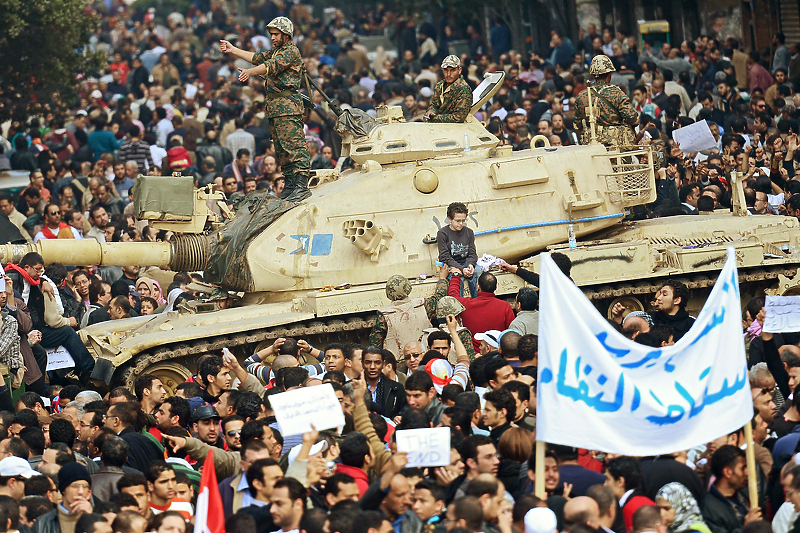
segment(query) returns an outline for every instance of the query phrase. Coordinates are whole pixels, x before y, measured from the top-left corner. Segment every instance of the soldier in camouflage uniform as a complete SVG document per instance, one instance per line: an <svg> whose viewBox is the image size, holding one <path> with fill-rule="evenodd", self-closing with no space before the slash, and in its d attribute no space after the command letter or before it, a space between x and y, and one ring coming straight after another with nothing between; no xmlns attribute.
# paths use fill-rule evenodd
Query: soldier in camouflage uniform
<svg viewBox="0 0 800 533"><path fill-rule="evenodd" d="M423 117L425 121L443 123L460 123L466 120L472 105L472 92L468 84L461 76L461 63L458 57L454 55L449 55L443 61L441 65L443 72L444 79L438 82L433 91L433 96L430 102L430 110Z"/></svg>
<svg viewBox="0 0 800 533"><path fill-rule="evenodd" d="M386 283L386 295L392 304L378 310L378 317L369 335L369 344L390 350L396 356L399 364L403 362L403 346L408 342L418 340L423 330L430 327L437 317L437 305L440 299L446 296L448 287L447 279L449 270L446 266L439 271L439 278L433 295L426 298L408 299L412 287L407 278L399 275L392 275ZM460 334L470 356L470 360L474 359L475 355L471 340Z"/></svg>
<svg viewBox="0 0 800 533"><path fill-rule="evenodd" d="M608 147L612 147L635 144L632 126L638 123L639 115L631 104L629 99L620 88L610 83L611 73L616 70L610 59L604 55L597 55L592 61L589 71L596 81L593 87L585 89L578 95L575 104L574 126L576 130L582 134L581 144L589 144L591 140L591 128L589 116L588 93L591 89L592 113L596 121L596 140Z"/></svg>
<svg viewBox="0 0 800 533"><path fill-rule="evenodd" d="M307 186L310 170L310 155L305 138L302 116L304 110L301 97L298 92L304 72L303 62L297 46L292 42L293 30L292 22L287 17L276 17L267 25L272 43L272 50L252 54L237 48L227 41L219 41L222 51L248 61L256 66L250 69L240 69L239 81L246 82L251 76L260 75L267 77L265 83L267 94L265 113L270 122L271 133L276 155L286 179L286 187L279 197L289 201L299 202L312 195Z"/></svg>

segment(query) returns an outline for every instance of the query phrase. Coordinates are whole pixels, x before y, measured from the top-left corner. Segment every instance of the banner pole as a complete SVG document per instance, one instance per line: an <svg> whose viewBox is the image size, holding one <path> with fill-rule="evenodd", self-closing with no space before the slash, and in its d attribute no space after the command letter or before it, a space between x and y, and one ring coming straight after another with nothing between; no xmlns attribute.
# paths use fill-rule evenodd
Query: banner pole
<svg viewBox="0 0 800 533"><path fill-rule="evenodd" d="M542 500L546 500L547 498L545 488L544 474L545 470L545 443L536 439L535 444L535 468L534 495Z"/></svg>
<svg viewBox="0 0 800 533"><path fill-rule="evenodd" d="M748 477L748 490L751 509L759 506L758 497L756 463L752 427L751 422L749 421L744 427L744 435L746 443L746 462Z"/></svg>

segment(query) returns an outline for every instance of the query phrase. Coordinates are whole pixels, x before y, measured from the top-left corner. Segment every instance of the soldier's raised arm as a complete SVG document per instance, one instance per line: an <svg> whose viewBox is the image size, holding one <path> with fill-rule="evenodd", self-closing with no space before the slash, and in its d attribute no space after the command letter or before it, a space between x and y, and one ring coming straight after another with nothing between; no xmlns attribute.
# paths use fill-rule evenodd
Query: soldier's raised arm
<svg viewBox="0 0 800 533"><path fill-rule="evenodd" d="M253 53L241 49L234 46L233 44L226 40L220 40L220 48L223 53L227 53L233 55L238 58L253 63Z"/></svg>

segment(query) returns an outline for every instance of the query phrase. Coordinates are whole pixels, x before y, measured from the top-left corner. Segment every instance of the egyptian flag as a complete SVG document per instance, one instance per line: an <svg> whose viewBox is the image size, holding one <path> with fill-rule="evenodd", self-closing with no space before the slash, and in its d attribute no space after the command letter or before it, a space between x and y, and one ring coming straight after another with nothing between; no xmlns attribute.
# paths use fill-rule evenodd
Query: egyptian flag
<svg viewBox="0 0 800 533"><path fill-rule="evenodd" d="M195 522L194 533L225 533L223 504L222 503L218 487L213 459L213 449L209 449L208 454L204 462L197 500L197 505L195 515Z"/></svg>

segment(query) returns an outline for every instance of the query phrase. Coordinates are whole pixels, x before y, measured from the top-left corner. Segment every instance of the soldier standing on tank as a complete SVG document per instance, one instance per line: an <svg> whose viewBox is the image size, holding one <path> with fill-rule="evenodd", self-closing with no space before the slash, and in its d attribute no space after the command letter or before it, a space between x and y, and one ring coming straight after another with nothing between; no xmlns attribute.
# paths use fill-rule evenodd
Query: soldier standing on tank
<svg viewBox="0 0 800 533"><path fill-rule="evenodd" d="M304 109L299 91L304 73L304 67L300 53L296 45L292 42L293 30L293 23L287 17L276 17L267 26L272 44L272 50L252 54L235 47L229 42L224 40L220 41L221 50L256 65L249 69L240 69L239 81L245 82L252 76L261 75L266 77L265 85L267 93L265 110L270 122L270 127L276 155L286 179L286 187L279 197L287 201L299 202L312 195L307 186L310 172L310 156L304 133L304 124L302 118Z"/></svg>
<svg viewBox="0 0 800 533"><path fill-rule="evenodd" d="M592 140L589 105L589 91L591 91L592 114L596 122L595 128L596 140L608 147L614 147L635 144L633 126L638 123L639 115L632 105L629 99L619 87L610 83L611 73L616 70L610 58L604 55L598 55L593 58L589 71L596 81L593 86L583 90L578 96L575 103L574 125L576 130L582 134L581 144L589 144Z"/></svg>
<svg viewBox="0 0 800 533"><path fill-rule="evenodd" d="M430 103L430 110L424 115L423 119L428 122L447 123L461 123L466 120L472 105L472 91L461 75L462 71L460 59L455 55L449 55L441 63L444 79L438 82L434 89L434 93Z"/></svg>

